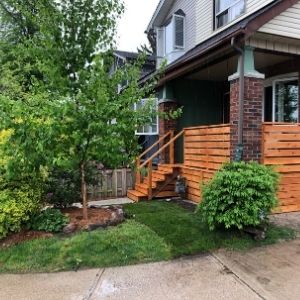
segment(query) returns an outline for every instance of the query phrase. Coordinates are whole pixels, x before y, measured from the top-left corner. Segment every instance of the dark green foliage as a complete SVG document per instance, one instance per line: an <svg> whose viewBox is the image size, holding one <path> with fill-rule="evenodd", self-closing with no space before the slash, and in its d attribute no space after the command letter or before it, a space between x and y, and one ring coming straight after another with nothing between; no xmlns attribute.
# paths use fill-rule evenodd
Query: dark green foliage
<svg viewBox="0 0 300 300"><path fill-rule="evenodd" d="M74 172L57 168L49 175L47 186L47 192L46 199L47 203L51 204L59 208L64 208L69 206L76 202L80 202L81 197L80 196L80 180L78 172Z"/></svg>
<svg viewBox="0 0 300 300"><path fill-rule="evenodd" d="M80 188L80 174L77 169L73 170L56 167L49 174L47 181L46 188L46 203L53 205L57 208L64 208L68 207L74 203L77 203L81 201ZM99 184L99 171L95 164L89 164L87 168L86 180L88 185L95 185Z"/></svg>
<svg viewBox="0 0 300 300"><path fill-rule="evenodd" d="M221 226L227 229L232 228L242 229L246 226L255 226L259 225L266 220L267 216L277 204L276 192L278 187L279 179L279 175L272 169L254 162L249 163L241 162L235 162L224 165L222 169L216 173L213 179L207 184L203 186L202 198L203 200L199 206L199 211L207 222L211 230Z"/></svg>
<svg viewBox="0 0 300 300"><path fill-rule="evenodd" d="M56 233L61 232L64 227L68 224L69 219L65 215L61 213L61 211L57 209L47 208L48 209L42 211L37 214L33 215L28 224L29 229L35 230L38 231L42 231Z"/></svg>

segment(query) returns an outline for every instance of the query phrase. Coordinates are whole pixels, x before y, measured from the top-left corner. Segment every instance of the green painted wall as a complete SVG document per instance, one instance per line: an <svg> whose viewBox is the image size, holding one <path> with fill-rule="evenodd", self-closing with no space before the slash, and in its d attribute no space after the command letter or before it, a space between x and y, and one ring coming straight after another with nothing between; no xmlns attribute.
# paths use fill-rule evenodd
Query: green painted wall
<svg viewBox="0 0 300 300"><path fill-rule="evenodd" d="M181 79L173 82L169 87L172 91L173 95L179 106L183 106L183 113L180 119L178 119L178 123L177 130L179 131L186 127L190 127L202 125L211 125L223 123L223 99L225 91L229 86L227 84L209 81L185 80ZM183 148L182 141L179 140L176 145L176 158L177 162L183 162Z"/></svg>

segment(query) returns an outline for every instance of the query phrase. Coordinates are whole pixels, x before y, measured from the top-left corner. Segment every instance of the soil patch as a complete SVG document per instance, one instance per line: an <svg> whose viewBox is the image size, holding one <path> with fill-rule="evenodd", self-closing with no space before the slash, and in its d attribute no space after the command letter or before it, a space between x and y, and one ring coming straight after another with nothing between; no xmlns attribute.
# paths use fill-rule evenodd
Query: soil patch
<svg viewBox="0 0 300 300"><path fill-rule="evenodd" d="M88 220L84 220L83 217L83 213L81 208L68 208L66 209L62 209L62 213L69 217L70 221L70 223L76 224L77 228L80 229L85 229L89 224L93 224L98 222L101 221L106 221L110 219L111 215L111 210L107 209L95 208L89 208L88 211Z"/></svg>
<svg viewBox="0 0 300 300"><path fill-rule="evenodd" d="M0 241L0 248L6 248L23 242L39 238L39 239L44 238L49 238L53 236L53 234L44 232L36 231L29 231L23 230L23 231L16 233L14 233L1 240Z"/></svg>
<svg viewBox="0 0 300 300"><path fill-rule="evenodd" d="M68 209L63 209L62 212L70 218L70 224L75 224L78 231L79 230L85 229L83 230L89 229L89 226L96 224L103 225L110 225L111 222L115 217L117 209L107 208L89 208L88 211L88 220L84 220L83 217L83 213L81 208L66 208Z"/></svg>

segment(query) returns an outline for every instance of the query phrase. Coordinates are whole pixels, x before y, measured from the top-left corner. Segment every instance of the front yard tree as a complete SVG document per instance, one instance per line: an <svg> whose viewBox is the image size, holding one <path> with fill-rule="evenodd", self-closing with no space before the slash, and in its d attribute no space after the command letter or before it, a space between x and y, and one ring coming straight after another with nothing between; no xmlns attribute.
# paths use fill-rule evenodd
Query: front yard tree
<svg viewBox="0 0 300 300"><path fill-rule="evenodd" d="M131 163L138 152L138 144L134 132L141 124L150 123L155 113L151 101L137 110L133 109L134 103L151 95L155 80L141 87L138 82L143 61L143 56L134 65L127 65L110 75L112 52L117 20L124 8L119 0L66 0L57 2L54 10L51 2L51 17L55 13L55 22L49 27L49 16L43 19L47 21L44 25L39 17L33 19L38 22L39 33L34 38L27 37L19 42L19 48L27 49L28 45L35 56L35 65L39 71L30 75L30 86L25 89L21 80L17 89L21 90L22 98L16 98L10 93L2 93L1 100L2 128L9 128L11 133L6 151L10 158L8 168L13 174L47 172L55 166L79 170L81 177L81 190L84 218L88 219L87 202L87 184L86 175L90 163L97 162L111 168ZM5 73L13 78L14 74L11 70L11 64L7 64ZM118 86L126 81L126 87L122 93L118 93ZM2 78L3 91L8 81Z"/></svg>

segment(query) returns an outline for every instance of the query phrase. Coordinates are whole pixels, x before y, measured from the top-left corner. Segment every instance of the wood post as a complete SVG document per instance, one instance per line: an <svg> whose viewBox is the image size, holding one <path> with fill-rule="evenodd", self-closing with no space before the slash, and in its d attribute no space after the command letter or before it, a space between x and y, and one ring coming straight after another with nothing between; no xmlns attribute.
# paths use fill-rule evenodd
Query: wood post
<svg viewBox="0 0 300 300"><path fill-rule="evenodd" d="M174 138L174 131L171 131L170 134L170 141L172 141L173 139L173 142L170 143L170 147L169 150L170 150L169 154L169 158L170 164L174 164L174 157L175 145L173 138Z"/></svg>
<svg viewBox="0 0 300 300"><path fill-rule="evenodd" d="M81 192L82 200L83 214L83 218L84 220L88 220L88 206L87 191L87 187L85 173L85 164L83 163L82 162L80 166L81 174Z"/></svg>
<svg viewBox="0 0 300 300"><path fill-rule="evenodd" d="M141 175L140 171L141 173L140 166L140 158L137 159L136 168L136 183L139 184L141 183Z"/></svg>
<svg viewBox="0 0 300 300"><path fill-rule="evenodd" d="M152 174L153 162L154 161L150 160L148 166L148 200L152 200Z"/></svg>

